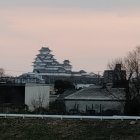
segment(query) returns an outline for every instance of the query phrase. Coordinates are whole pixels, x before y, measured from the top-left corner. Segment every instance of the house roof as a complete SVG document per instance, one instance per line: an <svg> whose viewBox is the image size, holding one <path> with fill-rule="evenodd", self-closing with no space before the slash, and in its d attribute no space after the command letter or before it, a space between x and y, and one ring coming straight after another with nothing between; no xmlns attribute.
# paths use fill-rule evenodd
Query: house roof
<svg viewBox="0 0 140 140"><path fill-rule="evenodd" d="M72 94L78 90L73 89L69 90L71 89L64 91L62 94L61 93L57 99L60 100L62 100L66 97Z"/></svg>
<svg viewBox="0 0 140 140"><path fill-rule="evenodd" d="M65 100L102 100L102 101L106 100L104 101L109 100L114 100L112 101L117 100L115 101L125 100L125 92L123 88L112 88L108 89L110 88L106 89L108 88L102 88L101 86L97 86L93 85L92 86L85 88L74 93L73 94L66 97L65 96Z"/></svg>

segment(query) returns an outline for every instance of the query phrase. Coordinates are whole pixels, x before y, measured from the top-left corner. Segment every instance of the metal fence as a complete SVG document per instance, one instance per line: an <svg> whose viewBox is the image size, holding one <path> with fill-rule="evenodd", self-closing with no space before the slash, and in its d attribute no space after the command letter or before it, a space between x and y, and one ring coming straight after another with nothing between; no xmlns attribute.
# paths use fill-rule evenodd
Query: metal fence
<svg viewBox="0 0 140 140"><path fill-rule="evenodd" d="M62 119L60 120L67 119L77 119L82 120L86 119L101 120L140 120L140 116L84 116L68 115L43 115L27 114L0 114L0 118L24 118L22 119L27 118L39 118L43 119L47 118Z"/></svg>

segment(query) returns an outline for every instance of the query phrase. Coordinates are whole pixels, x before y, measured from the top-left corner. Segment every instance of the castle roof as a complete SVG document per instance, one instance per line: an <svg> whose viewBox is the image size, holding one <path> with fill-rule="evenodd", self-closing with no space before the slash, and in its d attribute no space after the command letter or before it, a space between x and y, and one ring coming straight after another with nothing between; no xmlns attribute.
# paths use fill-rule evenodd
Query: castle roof
<svg viewBox="0 0 140 140"><path fill-rule="evenodd" d="M71 65L69 63L71 62L68 60L63 61L66 62L62 64L60 63L52 56L55 56L51 54L51 50L47 47L43 47L39 50L40 52L40 53L36 55L35 61L33 62L34 66L33 64L35 70L40 72L41 73L48 73L49 68L51 71L49 72L55 73L56 68L58 68L58 72L64 72L66 73L68 69L68 65L70 70L71 69ZM42 70L43 69L45 70Z"/></svg>
<svg viewBox="0 0 140 140"><path fill-rule="evenodd" d="M38 51L50 51L48 52L52 51L47 47L43 47Z"/></svg>

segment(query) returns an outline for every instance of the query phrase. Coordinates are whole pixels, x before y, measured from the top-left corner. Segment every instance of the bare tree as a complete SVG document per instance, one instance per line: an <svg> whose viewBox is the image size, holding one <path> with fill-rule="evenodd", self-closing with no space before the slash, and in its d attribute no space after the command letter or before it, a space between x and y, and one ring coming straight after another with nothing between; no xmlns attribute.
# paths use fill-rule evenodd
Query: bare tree
<svg viewBox="0 0 140 140"><path fill-rule="evenodd" d="M128 54L124 59L125 68L127 72L128 76L128 79L130 82L131 78L136 77L134 78L139 78L140 68L140 47L137 47L136 49L131 52L128 53Z"/></svg>
<svg viewBox="0 0 140 140"><path fill-rule="evenodd" d="M124 63L122 58L117 58L108 63L107 68L111 70L114 70L116 65L117 64L121 64L122 67L124 67Z"/></svg>
<svg viewBox="0 0 140 140"><path fill-rule="evenodd" d="M31 102L32 105L35 111L37 111L37 113L42 113L42 109L45 101L45 97L44 93L43 96L40 92L37 97L38 98L33 98Z"/></svg>
<svg viewBox="0 0 140 140"><path fill-rule="evenodd" d="M43 95L39 94L38 95L38 107L41 108L42 108L45 100L45 97L43 93Z"/></svg>
<svg viewBox="0 0 140 140"><path fill-rule="evenodd" d="M3 77L5 74L5 70L2 68L0 68L0 77Z"/></svg>
<svg viewBox="0 0 140 140"><path fill-rule="evenodd" d="M126 69L127 75L127 80L129 81L133 78L139 78L140 70L140 47L137 47L136 49L128 53L126 57L122 58L118 58L113 60L112 62L108 63L108 68L112 70L114 69L116 64L121 64L122 67L125 71Z"/></svg>
<svg viewBox="0 0 140 140"><path fill-rule="evenodd" d="M126 70L127 78L126 96L126 104L129 104L140 95L140 47L136 47L136 49L130 52L122 59L116 59L112 61L112 62L108 64L108 68L110 69L114 69L115 65L119 63L120 64L121 64L123 69Z"/></svg>

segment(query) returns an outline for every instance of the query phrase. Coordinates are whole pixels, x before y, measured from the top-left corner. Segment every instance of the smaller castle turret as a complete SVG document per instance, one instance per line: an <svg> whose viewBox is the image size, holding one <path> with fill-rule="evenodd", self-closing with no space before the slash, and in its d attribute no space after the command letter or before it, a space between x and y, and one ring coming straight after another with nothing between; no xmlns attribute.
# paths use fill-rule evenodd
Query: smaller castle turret
<svg viewBox="0 0 140 140"><path fill-rule="evenodd" d="M64 60L63 63L64 69L68 70L66 71L71 71L72 69L72 65L70 65L70 61L68 60Z"/></svg>

